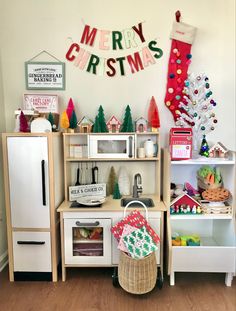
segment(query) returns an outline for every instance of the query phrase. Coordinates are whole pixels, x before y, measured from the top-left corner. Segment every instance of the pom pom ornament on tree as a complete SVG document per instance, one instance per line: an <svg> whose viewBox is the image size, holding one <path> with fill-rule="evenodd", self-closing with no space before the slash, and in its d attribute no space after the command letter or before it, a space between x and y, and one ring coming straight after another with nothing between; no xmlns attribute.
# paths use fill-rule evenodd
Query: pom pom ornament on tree
<svg viewBox="0 0 236 311"><path fill-rule="evenodd" d="M187 127L191 126L193 131L193 150L195 155L199 153L199 141L202 136L214 130L216 125L218 121L215 117L215 115L212 111L216 105L215 101L211 98L212 92L210 89L209 79L207 78L206 74L191 74L185 82L185 86L184 91L185 95L183 97L184 101L181 101L179 105L179 112L177 120L175 125L182 127Z"/></svg>

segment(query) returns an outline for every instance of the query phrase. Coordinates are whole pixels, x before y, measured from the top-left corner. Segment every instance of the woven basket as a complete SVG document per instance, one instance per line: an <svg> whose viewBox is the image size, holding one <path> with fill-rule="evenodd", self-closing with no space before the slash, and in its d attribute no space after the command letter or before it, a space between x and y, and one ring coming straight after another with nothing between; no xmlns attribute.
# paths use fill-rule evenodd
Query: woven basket
<svg viewBox="0 0 236 311"><path fill-rule="evenodd" d="M130 293L135 294L144 294L150 292L155 286L157 278L157 268L156 257L154 252L147 256L141 259L134 259L130 257L123 252L120 252L120 258L118 268L118 277L120 285L124 290Z"/></svg>
<svg viewBox="0 0 236 311"><path fill-rule="evenodd" d="M216 189L222 187L222 182L218 184L211 184L209 183L203 178L199 176L197 176L198 184L198 188L200 192L201 192L208 189Z"/></svg>

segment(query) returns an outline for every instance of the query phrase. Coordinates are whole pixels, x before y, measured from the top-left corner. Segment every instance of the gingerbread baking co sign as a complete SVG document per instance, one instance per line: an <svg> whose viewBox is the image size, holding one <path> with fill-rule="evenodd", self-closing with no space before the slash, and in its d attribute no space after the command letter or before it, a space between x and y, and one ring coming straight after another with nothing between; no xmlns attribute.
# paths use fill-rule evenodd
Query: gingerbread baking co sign
<svg viewBox="0 0 236 311"><path fill-rule="evenodd" d="M77 42L72 43L66 54L66 58L69 62L73 62L74 66L93 74L104 76L113 77L118 74L121 76L131 73L133 74L145 69L147 67L155 64L158 59L164 54L162 50L158 45L158 43L155 39L147 43L144 35L142 23L140 23L136 26L132 26L131 28L120 31L100 30L96 28L86 25L85 26L79 43ZM133 48L140 50L123 56L118 55L118 57L111 56L103 57L92 53L84 48L83 46L94 47L95 43L100 51L109 53L109 51L119 51ZM139 47L142 45L141 50Z"/></svg>

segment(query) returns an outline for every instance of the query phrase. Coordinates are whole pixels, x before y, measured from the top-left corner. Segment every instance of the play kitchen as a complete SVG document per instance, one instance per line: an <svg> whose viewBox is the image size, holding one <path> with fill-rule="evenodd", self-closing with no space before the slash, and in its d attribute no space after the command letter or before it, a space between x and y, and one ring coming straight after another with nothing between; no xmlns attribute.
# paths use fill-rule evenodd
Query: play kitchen
<svg viewBox="0 0 236 311"><path fill-rule="evenodd" d="M159 143L159 132L145 132L143 133L104 133L100 134L86 133L63 133L64 151L64 157L65 201L59 206L62 248L62 280L66 281L66 268L74 266L108 266L117 267L119 259L118 241L111 235L111 227L123 219L124 206L135 199L136 203L129 206L130 211L137 209L143 215L142 205L148 206L149 223L160 238L160 244L155 252L157 267L162 278L163 262L162 249L164 204L160 200L160 161L158 149ZM79 146L83 149L77 156L71 154L72 146ZM144 154L140 154L139 148L143 148Z"/></svg>

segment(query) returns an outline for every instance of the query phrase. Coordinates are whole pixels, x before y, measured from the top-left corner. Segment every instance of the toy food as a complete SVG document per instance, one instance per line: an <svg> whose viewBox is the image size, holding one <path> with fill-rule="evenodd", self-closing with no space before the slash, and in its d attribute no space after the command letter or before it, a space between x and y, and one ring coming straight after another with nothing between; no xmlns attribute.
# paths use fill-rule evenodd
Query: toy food
<svg viewBox="0 0 236 311"><path fill-rule="evenodd" d="M223 188L219 188L215 189L211 189L205 190L202 194L203 199L210 201L216 202L219 201L227 201L225 200L229 199L230 193L227 189Z"/></svg>
<svg viewBox="0 0 236 311"><path fill-rule="evenodd" d="M90 234L89 238L95 240L100 240L101 238L102 232L102 228L93 228L92 232Z"/></svg>

